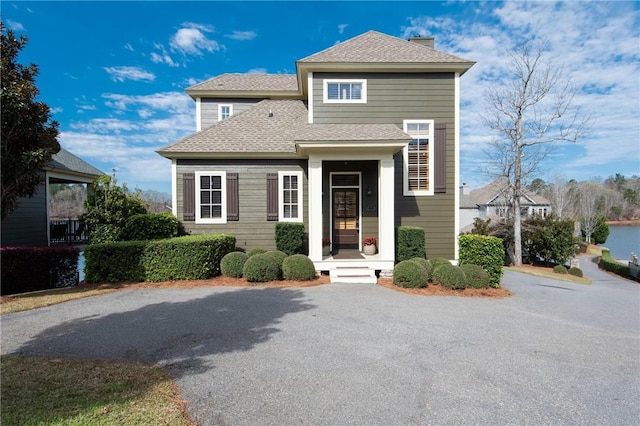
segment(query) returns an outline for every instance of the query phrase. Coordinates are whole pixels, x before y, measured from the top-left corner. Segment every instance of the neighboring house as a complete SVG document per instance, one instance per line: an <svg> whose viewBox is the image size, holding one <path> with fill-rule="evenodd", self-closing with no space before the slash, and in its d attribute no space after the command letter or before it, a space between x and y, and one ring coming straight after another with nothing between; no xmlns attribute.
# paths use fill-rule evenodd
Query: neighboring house
<svg viewBox="0 0 640 426"><path fill-rule="evenodd" d="M1 246L16 246L20 245L33 246L45 246L55 242L62 242L69 237L69 231L77 231L77 229L72 229L67 225L67 229L60 229L62 235L51 235L58 233L59 228L51 225L48 210L48 203L49 185L60 183L65 184L76 183L89 184L97 177L104 173L62 148L59 152L53 156L51 161L42 171L42 184L32 198L26 197L19 199L17 208L1 222Z"/></svg>
<svg viewBox="0 0 640 426"><path fill-rule="evenodd" d="M471 191L464 183L460 190L460 233L472 231L473 223L475 218L498 220L506 218L510 215L507 196L507 186L504 180L499 179L494 181L482 188ZM524 191L520 201L521 214L523 219L536 214L546 216L551 213L551 207L550 202L546 198L531 191L525 190Z"/></svg>
<svg viewBox="0 0 640 426"><path fill-rule="evenodd" d="M427 255L457 259L458 247L459 79L475 62L435 50L433 38L413 38L409 41L370 31L296 62L296 75L224 74L190 87L186 91L196 102L197 132L156 152L172 161L172 186L174 213L193 234L222 232L236 235L238 247L274 249L274 224L279 221L302 222L307 232L309 256L318 270L333 270L341 252L362 249L362 237L376 236L378 253L359 262L373 270L392 271L395 259L395 227L403 224L425 228ZM333 256L323 256L322 237L330 237Z"/></svg>

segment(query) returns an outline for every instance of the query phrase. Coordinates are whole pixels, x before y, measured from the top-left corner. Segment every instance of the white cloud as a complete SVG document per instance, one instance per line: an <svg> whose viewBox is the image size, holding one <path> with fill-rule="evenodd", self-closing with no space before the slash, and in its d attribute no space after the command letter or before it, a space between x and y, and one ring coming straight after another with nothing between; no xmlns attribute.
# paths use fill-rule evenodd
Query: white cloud
<svg viewBox="0 0 640 426"><path fill-rule="evenodd" d="M129 43L126 43L124 46L125 49L133 52L134 50L133 46Z"/></svg>
<svg viewBox="0 0 640 426"><path fill-rule="evenodd" d="M246 72L249 74L267 74L267 69L265 68L253 68Z"/></svg>
<svg viewBox="0 0 640 426"><path fill-rule="evenodd" d="M110 75L112 80L119 82L123 82L127 80L140 81L148 81L150 82L155 80L155 76L153 73L143 70L142 68L129 66L119 66L117 67L104 67L103 69Z"/></svg>
<svg viewBox="0 0 640 426"><path fill-rule="evenodd" d="M348 27L348 24L339 24L338 26L338 30L339 34L343 34L345 29Z"/></svg>
<svg viewBox="0 0 640 426"><path fill-rule="evenodd" d="M12 30L15 31L25 31L25 29L23 25L19 22L8 19L6 22L7 27Z"/></svg>
<svg viewBox="0 0 640 426"><path fill-rule="evenodd" d="M177 67L180 65L174 61L165 48L164 45L158 43L154 43L154 47L160 51L160 53L152 52L151 55L151 59L153 63L163 63L168 65L172 67Z"/></svg>
<svg viewBox="0 0 640 426"><path fill-rule="evenodd" d="M232 31L232 33L230 34L226 34L225 37L236 40L251 40L257 37L257 33L253 31Z"/></svg>
<svg viewBox="0 0 640 426"><path fill-rule="evenodd" d="M184 23L182 28L179 29L172 37L170 43L171 49L186 55L191 55L202 56L205 51L210 53L221 50L219 44L214 40L208 39L204 33L208 33L213 32L213 27L199 24L189 23Z"/></svg>

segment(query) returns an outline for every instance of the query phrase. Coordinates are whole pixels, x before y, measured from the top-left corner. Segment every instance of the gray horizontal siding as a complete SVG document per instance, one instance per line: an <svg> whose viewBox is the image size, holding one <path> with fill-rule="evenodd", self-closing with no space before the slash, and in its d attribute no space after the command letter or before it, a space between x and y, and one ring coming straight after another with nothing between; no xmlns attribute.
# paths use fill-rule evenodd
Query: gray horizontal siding
<svg viewBox="0 0 640 426"><path fill-rule="evenodd" d="M233 104L233 115L237 114L250 108L261 100L253 99L233 99L201 98L201 127L204 129L218 122L218 104Z"/></svg>
<svg viewBox="0 0 640 426"><path fill-rule="evenodd" d="M47 232L47 218L46 191L43 184L33 198L20 198L18 206L9 216L2 220L1 225L1 240L2 246L12 246L25 245L29 246L48 245Z"/></svg>
<svg viewBox="0 0 640 426"><path fill-rule="evenodd" d="M223 233L235 235L238 247L249 250L253 248L275 249L275 221L267 221L266 195L267 173L276 173L280 171L303 171L303 218L305 227L308 231L308 199L307 162L303 160L292 161L280 160L275 161L243 160L234 161L224 160L179 160L177 166L177 204L178 218L183 224L188 232L192 234ZM200 224L193 222L183 222L183 197L182 174L190 172L201 172L204 171L222 171L238 173L239 213L239 221L229 221L225 224L216 225Z"/></svg>

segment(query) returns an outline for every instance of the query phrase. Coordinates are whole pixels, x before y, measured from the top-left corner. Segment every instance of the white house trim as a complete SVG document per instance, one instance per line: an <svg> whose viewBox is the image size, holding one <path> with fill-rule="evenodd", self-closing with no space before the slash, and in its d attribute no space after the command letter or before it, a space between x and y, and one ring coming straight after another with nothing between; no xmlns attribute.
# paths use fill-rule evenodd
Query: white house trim
<svg viewBox="0 0 640 426"><path fill-rule="evenodd" d="M171 177L172 199L172 213L176 218L177 216L177 160L175 158L171 160Z"/></svg>
<svg viewBox="0 0 640 426"><path fill-rule="evenodd" d="M459 175L460 171L460 143L459 139L460 107L460 87L459 83L460 79L460 73L456 71L454 81L454 156L454 238L454 258L456 262L459 261L459 245L460 211L460 179Z"/></svg>
<svg viewBox="0 0 640 426"><path fill-rule="evenodd" d="M308 112L308 124L313 124L314 120L313 111L314 100L313 97L313 72L309 72L308 75L308 96L307 100Z"/></svg>
<svg viewBox="0 0 640 426"><path fill-rule="evenodd" d="M202 128L201 106L201 97L196 97L195 102L196 100L196 131L200 131Z"/></svg>

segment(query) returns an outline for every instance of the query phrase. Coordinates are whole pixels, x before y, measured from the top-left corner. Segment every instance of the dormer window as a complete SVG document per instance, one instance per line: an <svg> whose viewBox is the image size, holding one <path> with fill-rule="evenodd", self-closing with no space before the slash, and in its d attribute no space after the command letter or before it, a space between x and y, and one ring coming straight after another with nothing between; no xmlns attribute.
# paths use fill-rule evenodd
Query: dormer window
<svg viewBox="0 0 640 426"><path fill-rule="evenodd" d="M233 105L231 104L219 104L218 109L218 121L221 121L230 117L233 113Z"/></svg>
<svg viewBox="0 0 640 426"><path fill-rule="evenodd" d="M356 80L344 80L328 79L324 81L323 99L324 103L367 103L367 81L362 79Z"/></svg>

